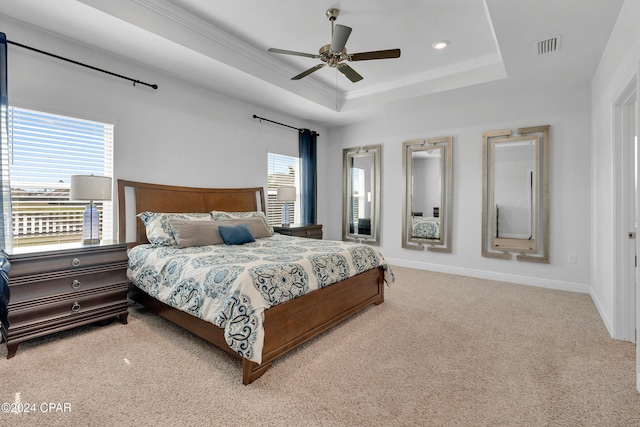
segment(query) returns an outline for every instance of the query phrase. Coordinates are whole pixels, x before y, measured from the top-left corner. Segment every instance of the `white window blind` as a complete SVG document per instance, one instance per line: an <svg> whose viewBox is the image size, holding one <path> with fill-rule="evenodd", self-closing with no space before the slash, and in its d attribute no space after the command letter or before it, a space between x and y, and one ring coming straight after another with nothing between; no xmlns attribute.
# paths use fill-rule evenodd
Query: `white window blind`
<svg viewBox="0 0 640 427"><path fill-rule="evenodd" d="M271 225L280 225L282 222L282 208L283 202L277 201L277 188L281 186L292 186L296 188L296 201L293 203L289 203L290 211L290 216L294 223L300 223L300 174L299 157L294 157L272 153L268 153L268 178L267 201L267 212L268 220Z"/></svg>
<svg viewBox="0 0 640 427"><path fill-rule="evenodd" d="M69 201L70 176L78 174L87 175L113 176L113 125L23 109L10 106L8 117L8 131L9 169L12 199L13 246L78 242L82 241L82 216L87 201ZM110 241L113 237L113 201L95 202L100 214L101 239Z"/></svg>
<svg viewBox="0 0 640 427"><path fill-rule="evenodd" d="M365 205L364 194L364 169L352 167L351 169L352 179L351 177L352 189L352 214L351 223L358 225L358 219L364 217L364 212L361 213L361 207Z"/></svg>

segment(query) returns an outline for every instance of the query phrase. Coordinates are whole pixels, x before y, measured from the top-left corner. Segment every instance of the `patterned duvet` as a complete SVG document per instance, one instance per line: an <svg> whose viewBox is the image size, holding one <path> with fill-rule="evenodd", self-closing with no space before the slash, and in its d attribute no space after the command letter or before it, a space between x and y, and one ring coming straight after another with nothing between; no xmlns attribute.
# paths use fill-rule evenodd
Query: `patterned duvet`
<svg viewBox="0 0 640 427"><path fill-rule="evenodd" d="M378 251L366 245L343 242L292 237L277 234L271 237L259 239L255 242L236 246L217 245L179 249L168 247L154 247L150 245L140 245L130 249L127 275L134 285L162 302L223 328L226 341L230 347L243 357L261 364L264 331L262 326L264 310L268 308L382 265L385 269L384 280L390 285L393 281L393 274Z"/></svg>

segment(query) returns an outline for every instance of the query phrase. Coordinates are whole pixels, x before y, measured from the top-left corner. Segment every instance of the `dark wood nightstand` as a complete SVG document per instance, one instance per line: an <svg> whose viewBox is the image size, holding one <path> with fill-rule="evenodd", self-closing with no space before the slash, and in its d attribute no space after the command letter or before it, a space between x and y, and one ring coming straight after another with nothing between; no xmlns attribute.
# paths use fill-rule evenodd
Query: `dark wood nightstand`
<svg viewBox="0 0 640 427"><path fill-rule="evenodd" d="M273 226L274 231L280 234L291 236L300 237L312 238L317 239L322 239L323 235L322 228L322 224L292 224L289 226Z"/></svg>
<svg viewBox="0 0 640 427"><path fill-rule="evenodd" d="M117 316L123 324L127 323L128 310L127 243L104 242L96 245L71 244L5 249L0 252L0 260L3 264L10 263L8 274L8 289L9 299L0 298L1 332L8 349L7 359L14 356L20 343L26 340ZM6 295L7 285L4 280L0 280L1 294Z"/></svg>

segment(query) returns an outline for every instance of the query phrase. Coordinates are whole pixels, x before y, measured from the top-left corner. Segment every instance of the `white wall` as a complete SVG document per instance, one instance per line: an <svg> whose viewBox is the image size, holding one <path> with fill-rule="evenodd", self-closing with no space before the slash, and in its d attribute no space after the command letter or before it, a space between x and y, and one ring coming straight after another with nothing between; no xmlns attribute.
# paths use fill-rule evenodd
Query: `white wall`
<svg viewBox="0 0 640 427"><path fill-rule="evenodd" d="M318 221L323 224L326 238L341 238L341 194L327 189L342 188L342 148L382 143L382 221L380 250L394 264L585 292L591 284L605 318L612 312L612 239L611 234L612 208L611 98L631 76L640 57L639 27L633 25L632 16L638 16L639 1L627 1L593 84L593 91L586 87L543 88L522 86L510 79L388 105L384 114L373 115L364 123L328 130L275 111L270 111L197 87L177 78L151 70L0 17L0 28L10 39L159 85L157 91L56 60L12 46L9 50L10 103L17 106L115 123L115 178L182 185L228 187L266 185L266 153L270 150L288 155L297 153L297 134L292 130L252 119L253 113L320 132L318 151L319 168ZM489 130L541 125L551 124L551 263L547 265L488 259L480 256L481 218L482 133ZM454 140L453 254L409 251L401 248L401 146L405 140L452 135ZM577 253L578 264L567 264L567 253Z"/></svg>
<svg viewBox="0 0 640 427"><path fill-rule="evenodd" d="M615 189L614 146L613 105L637 73L640 56L640 0L626 0L617 21L592 82L591 93L591 123L592 179L593 183L591 208L592 214L591 228L592 238L591 291L594 301L610 332L615 335L612 324L615 311L614 286L616 279L615 265L616 213L619 209L620 197L615 197Z"/></svg>
<svg viewBox="0 0 640 427"><path fill-rule="evenodd" d="M139 85L135 87L130 82L10 45L8 55L9 102L14 106L111 123L115 124L114 167L115 178L166 184L211 187L250 187L267 185L267 151L296 156L298 152L298 133L294 130L253 119L253 114L300 127L308 127L319 132L318 157L320 164L327 162L326 129L201 88L159 72L141 67L112 56L62 39L0 16L0 31L5 32L8 39L143 81L160 85L158 90ZM319 203L318 222L325 222L328 211L324 203ZM318 183L319 200L322 201L327 187L321 178Z"/></svg>
<svg viewBox="0 0 640 427"><path fill-rule="evenodd" d="M548 287L587 292L590 281L590 155L589 146L590 114L589 87L571 87L546 89L538 87L528 88L508 80L443 93L429 97L388 105L385 112L359 124L330 130L330 158L337 158L343 148L382 143L382 200L381 251L392 264ZM550 265L483 258L481 254L482 136L484 131L542 125L551 124L550 169L551 214L550 239ZM448 254L402 249L401 242L402 142L410 139L449 136L453 136L453 252ZM326 164L329 188L340 188L340 162ZM339 238L341 229L340 218L332 216L324 228L327 238ZM329 204L340 205L340 194L330 193ZM567 263L568 253L577 253L578 264Z"/></svg>

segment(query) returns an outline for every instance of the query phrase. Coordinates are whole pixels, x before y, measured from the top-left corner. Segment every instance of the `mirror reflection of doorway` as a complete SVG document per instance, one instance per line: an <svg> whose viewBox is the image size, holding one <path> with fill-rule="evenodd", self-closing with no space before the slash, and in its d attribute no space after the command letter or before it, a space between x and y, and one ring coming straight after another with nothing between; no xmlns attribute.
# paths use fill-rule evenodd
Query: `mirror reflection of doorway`
<svg viewBox="0 0 640 427"><path fill-rule="evenodd" d="M496 143L494 150L494 215L495 237L504 238L533 239L535 234L534 222L535 218L536 200L535 196L537 189L534 173L536 169L536 139L513 142Z"/></svg>
<svg viewBox="0 0 640 427"><path fill-rule="evenodd" d="M482 242L482 256L508 260L514 255L518 261L549 263L550 181L549 177L550 161L550 124L516 129L516 134L509 129L483 132Z"/></svg>

